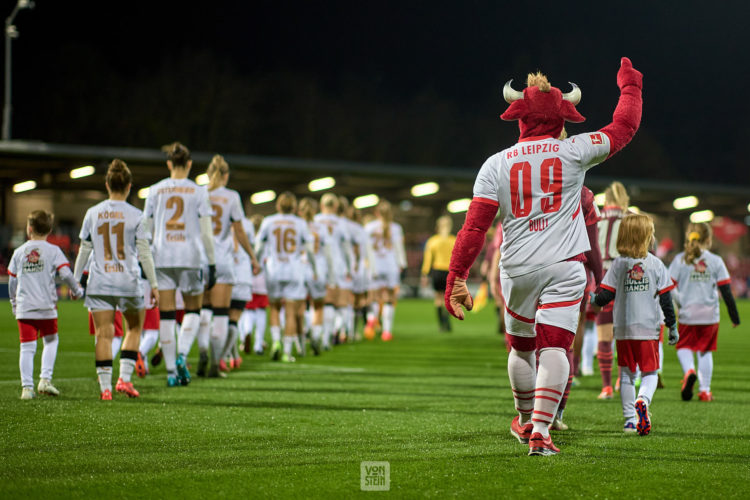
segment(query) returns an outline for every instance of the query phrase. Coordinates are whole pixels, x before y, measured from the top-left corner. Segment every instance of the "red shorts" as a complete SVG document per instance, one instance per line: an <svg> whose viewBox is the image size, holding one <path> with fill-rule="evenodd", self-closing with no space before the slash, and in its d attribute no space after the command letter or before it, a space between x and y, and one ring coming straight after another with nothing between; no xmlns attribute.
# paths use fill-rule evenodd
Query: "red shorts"
<svg viewBox="0 0 750 500"><path fill-rule="evenodd" d="M177 324L180 325L181 325L183 319L185 314L185 310L184 309L182 310L176 310L175 313L175 319Z"/></svg>
<svg viewBox="0 0 750 500"><path fill-rule="evenodd" d="M123 337L124 335L123 331L122 316L121 312L117 309L115 312L114 324L115 330L114 337ZM95 335L95 329L92 312L89 312L89 331L90 335Z"/></svg>
<svg viewBox="0 0 750 500"><path fill-rule="evenodd" d="M678 327L680 338L676 345L676 349L689 349L695 352L704 352L715 351L717 347L717 341L719 324L705 325L690 325L680 324Z"/></svg>
<svg viewBox="0 0 750 500"><path fill-rule="evenodd" d="M160 320L159 311L158 307L155 307L151 309L146 309L145 313L145 317L143 326L143 330L158 330L160 325Z"/></svg>
<svg viewBox="0 0 750 500"><path fill-rule="evenodd" d="M253 294L253 297L251 301L247 302L246 309L263 309L268 307L269 303L268 296L264 294Z"/></svg>
<svg viewBox="0 0 750 500"><path fill-rule="evenodd" d="M618 366L623 367L627 367L634 373L636 370L636 366L639 366L642 372L650 372L659 370L659 340L616 340Z"/></svg>
<svg viewBox="0 0 750 500"><path fill-rule="evenodd" d="M21 319L17 320L19 328L19 338L21 343L36 341L38 337L41 337L58 333L57 318L52 319Z"/></svg>

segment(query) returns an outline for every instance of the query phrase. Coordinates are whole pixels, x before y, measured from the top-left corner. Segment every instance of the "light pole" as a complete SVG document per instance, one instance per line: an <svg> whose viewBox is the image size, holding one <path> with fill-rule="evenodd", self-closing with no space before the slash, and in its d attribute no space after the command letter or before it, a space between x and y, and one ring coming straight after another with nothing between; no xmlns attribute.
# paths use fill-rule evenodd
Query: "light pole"
<svg viewBox="0 0 750 500"><path fill-rule="evenodd" d="M11 14L5 21L5 85L3 114L2 131L2 141L10 140L11 118L11 72L12 68L11 61L11 46L12 40L18 37L18 32L13 22L15 17L20 10L25 9L32 9L34 6L34 2L27 0L18 0L18 1Z"/></svg>

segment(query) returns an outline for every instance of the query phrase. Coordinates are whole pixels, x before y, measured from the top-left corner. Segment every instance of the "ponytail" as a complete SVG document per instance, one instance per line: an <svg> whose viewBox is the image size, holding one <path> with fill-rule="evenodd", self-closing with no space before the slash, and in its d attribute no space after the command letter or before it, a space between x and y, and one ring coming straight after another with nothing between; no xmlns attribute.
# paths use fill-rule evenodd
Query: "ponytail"
<svg viewBox="0 0 750 500"><path fill-rule="evenodd" d="M217 154L212 159L207 170L207 174L209 178L208 190L212 191L222 186L223 177L229 173L229 166L222 156Z"/></svg>
<svg viewBox="0 0 750 500"><path fill-rule="evenodd" d="M312 222L317 211L317 201L310 197L306 197L301 199L298 205L298 215L308 222Z"/></svg>
<svg viewBox="0 0 750 500"><path fill-rule="evenodd" d="M704 250L710 247L712 239L712 232L710 226L706 223L689 223L687 230L684 248L684 262L691 265L695 259L699 257Z"/></svg>
<svg viewBox="0 0 750 500"><path fill-rule="evenodd" d="M623 184L618 181L613 181L605 190L605 205L610 206L614 205L619 207L624 211L629 207L629 197L626 189Z"/></svg>
<svg viewBox="0 0 750 500"><path fill-rule="evenodd" d="M390 225L393 220L393 216L391 204L385 200L381 200L377 207L377 214L380 218L382 222L383 228L383 237L385 241L390 241L391 235L391 229Z"/></svg>

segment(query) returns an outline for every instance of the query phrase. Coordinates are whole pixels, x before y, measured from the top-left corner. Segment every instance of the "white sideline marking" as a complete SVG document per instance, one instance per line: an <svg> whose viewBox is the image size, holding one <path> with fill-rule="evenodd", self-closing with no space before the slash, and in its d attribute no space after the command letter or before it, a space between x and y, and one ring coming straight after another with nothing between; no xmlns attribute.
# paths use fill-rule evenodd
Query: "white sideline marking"
<svg viewBox="0 0 750 500"><path fill-rule="evenodd" d="M91 352L68 351L62 350L58 350L58 357L61 353L66 356L78 356L93 357L94 353L93 348ZM0 353L19 353L19 349L0 348Z"/></svg>
<svg viewBox="0 0 750 500"><path fill-rule="evenodd" d="M64 378L54 378L54 383L63 382L69 382L90 381L94 381L97 379L93 376L91 377L86 377ZM0 385L20 384L20 379L15 379L13 380L0 380Z"/></svg>

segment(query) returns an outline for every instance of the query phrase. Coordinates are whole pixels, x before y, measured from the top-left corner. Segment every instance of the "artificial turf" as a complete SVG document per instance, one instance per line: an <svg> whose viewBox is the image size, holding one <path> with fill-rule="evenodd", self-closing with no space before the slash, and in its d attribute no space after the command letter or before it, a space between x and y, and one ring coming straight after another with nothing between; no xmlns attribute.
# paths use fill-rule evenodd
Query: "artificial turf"
<svg viewBox="0 0 750 500"><path fill-rule="evenodd" d="M131 400L117 393L112 402L99 402L92 347L82 303L60 302L60 347L53 381L63 394L57 398L41 396L31 401L21 401L18 368L18 333L7 302L0 304L0 450L0 498L84 497L103 498L321 497L330 498L376 495L399 497L561 498L572 497L684 498L749 497L745 484L750 475L749 424L750 301L738 301L743 325L733 330L723 309L712 387L715 402L680 401L681 372L673 347L665 346L664 388L657 391L651 408L653 428L650 436L623 435L620 400L599 401L600 377L585 377L572 391L565 417L571 430L552 433L561 454L551 457L527 457L528 449L509 434L509 423L514 414L502 338L494 332L495 312L488 308L455 325L453 334L438 334L432 302L405 299L398 304L393 342L372 341L338 346L321 356L298 359L296 364L272 363L267 357L247 356L243 365L226 379L197 379L189 387L166 388L163 364L144 380L134 379L142 398ZM361 491L361 461L389 461L390 492ZM35 359L35 382L40 366L41 341Z"/></svg>

